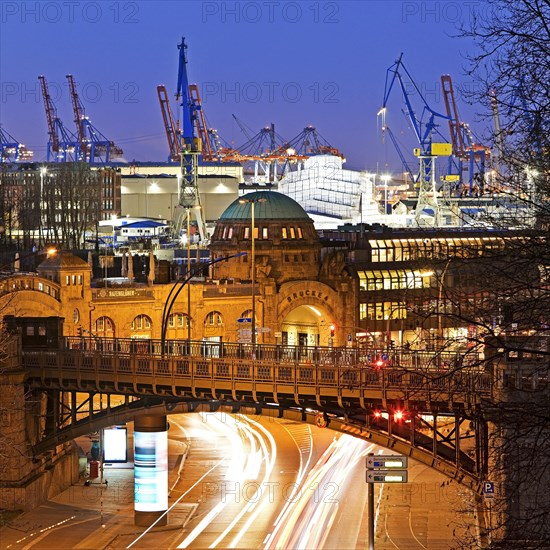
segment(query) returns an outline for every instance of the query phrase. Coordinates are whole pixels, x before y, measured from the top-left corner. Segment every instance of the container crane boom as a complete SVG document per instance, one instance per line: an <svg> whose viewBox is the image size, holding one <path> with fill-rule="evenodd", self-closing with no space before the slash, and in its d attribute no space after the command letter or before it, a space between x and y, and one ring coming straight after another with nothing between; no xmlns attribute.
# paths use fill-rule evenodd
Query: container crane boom
<svg viewBox="0 0 550 550"><path fill-rule="evenodd" d="M245 125L237 118L235 114L232 114L232 116L237 123L242 133L243 133L249 142L253 138L251 134Z"/></svg>
<svg viewBox="0 0 550 550"><path fill-rule="evenodd" d="M84 126L83 122L84 118L84 109L78 97L74 80L72 75L65 75L69 83L69 87L73 109L74 115L74 121L77 128L77 136L80 142L81 151L86 157L87 151L87 146Z"/></svg>
<svg viewBox="0 0 550 550"><path fill-rule="evenodd" d="M474 179L478 179L478 183L483 187L485 176L485 164L486 158L490 156L490 150L488 147L481 145L475 143L471 132L468 125L461 120L456 103L452 80L450 75L441 75L441 81L442 89L447 115L449 118L449 126L452 146L453 148L453 156L458 160L459 182L462 183L463 169L463 161L469 161L469 177L468 179L470 195L474 187Z"/></svg>
<svg viewBox="0 0 550 550"><path fill-rule="evenodd" d="M441 83L443 92L443 96L446 108L451 139L453 150L453 154L456 156L462 157L465 151L463 135L460 127L461 123L455 98L451 75L441 75Z"/></svg>
<svg viewBox="0 0 550 550"><path fill-rule="evenodd" d="M189 84L189 96L193 111L194 116L191 117L194 125L195 133L201 141L202 149L202 156L204 160L212 160L215 156L213 147L210 139L204 114L202 107L198 86L195 84Z"/></svg>
<svg viewBox="0 0 550 550"><path fill-rule="evenodd" d="M157 86L157 91L166 134L168 142L170 154L170 160L176 162L181 160L181 156L178 137L179 131L174 122L172 113L166 88L164 85Z"/></svg>
<svg viewBox="0 0 550 550"><path fill-rule="evenodd" d="M59 138L56 129L56 125L57 113L50 96L46 80L44 76L39 76L38 78L40 82L44 103L50 141L50 148L53 152L59 152Z"/></svg>
<svg viewBox="0 0 550 550"><path fill-rule="evenodd" d="M48 128L49 140L47 148L47 160L60 161L65 161L72 160L77 161L81 159L80 143L77 137L66 129L62 122L57 115L56 109L50 95L46 80L44 76L38 76L40 82L44 103Z"/></svg>
<svg viewBox="0 0 550 550"><path fill-rule="evenodd" d="M106 163L110 161L112 157L118 157L123 154L123 150L112 141L107 139L91 122L89 118L85 114L84 107L79 99L74 79L72 75L66 75L69 85L76 125L82 159L93 164L98 158L100 163Z"/></svg>

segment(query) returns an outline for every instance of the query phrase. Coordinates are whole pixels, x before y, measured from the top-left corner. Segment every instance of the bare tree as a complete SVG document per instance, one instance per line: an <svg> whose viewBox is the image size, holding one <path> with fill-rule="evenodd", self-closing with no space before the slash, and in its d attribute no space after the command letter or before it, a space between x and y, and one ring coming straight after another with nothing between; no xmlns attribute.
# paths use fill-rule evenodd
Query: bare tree
<svg viewBox="0 0 550 550"><path fill-rule="evenodd" d="M549 215L548 206L550 163L550 0L487 0L478 14L473 17L470 27L461 29L463 36L473 39L476 46L476 53L470 56L470 74L477 79L479 85L471 98L485 107L486 112L491 112L500 119L492 136L502 167L502 176L512 191L525 191L538 207L537 220L541 226L547 227Z"/></svg>
<svg viewBox="0 0 550 550"><path fill-rule="evenodd" d="M468 327L465 355L474 350L484 352L478 367L493 374L495 387L492 399L483 406L481 413L489 423L490 452L487 475L497 482L498 492L491 504L488 543L497 548L548 548L550 537L550 497L548 489L550 485L550 251L548 236L550 222L550 0L487 0L472 20L470 27L462 29L462 35L474 40L476 51L469 59L471 73L479 83L472 100L484 106L497 120L492 138L499 157L501 179L504 191L523 202L525 211L532 220L531 227L519 222L515 213L500 219L502 231L495 231L495 240L472 254L448 259L439 270L437 311L430 312L444 317L446 325ZM475 546L472 541L463 541L464 547ZM498 227L497 219L492 219L492 227Z"/></svg>

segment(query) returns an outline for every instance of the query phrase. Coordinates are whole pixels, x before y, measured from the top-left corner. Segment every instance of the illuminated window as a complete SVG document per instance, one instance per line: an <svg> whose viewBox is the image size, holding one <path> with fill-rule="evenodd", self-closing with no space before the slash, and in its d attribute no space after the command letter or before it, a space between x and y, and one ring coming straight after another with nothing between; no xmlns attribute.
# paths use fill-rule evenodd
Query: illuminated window
<svg viewBox="0 0 550 550"><path fill-rule="evenodd" d="M144 315L137 315L139 316L135 317L133 321L131 326L133 330L148 329L152 328L151 327L151 320L148 316Z"/></svg>
<svg viewBox="0 0 550 550"><path fill-rule="evenodd" d="M304 238L303 237L302 229L299 227L297 227L297 232L299 240L300 239Z"/></svg>
<svg viewBox="0 0 550 550"><path fill-rule="evenodd" d="M295 233L295 229L294 227L290 227L290 237L291 239L295 239L296 238Z"/></svg>
<svg viewBox="0 0 550 550"><path fill-rule="evenodd" d="M288 238L287 235L287 228L285 227L283 227L281 228L282 232L282 237L283 239L287 239Z"/></svg>
<svg viewBox="0 0 550 550"><path fill-rule="evenodd" d="M95 323L95 327L94 331L97 335L104 336L108 334L111 335L114 333L114 323L109 317L103 316L98 318Z"/></svg>
<svg viewBox="0 0 550 550"><path fill-rule="evenodd" d="M205 325L212 326L221 326L223 323L222 316L220 312L216 311L211 311L207 316L205 320Z"/></svg>
<svg viewBox="0 0 550 550"><path fill-rule="evenodd" d="M169 316L168 323L169 328L183 328L185 325L186 329L189 325L188 320L188 315L178 312L177 313L173 313Z"/></svg>
<svg viewBox="0 0 550 550"><path fill-rule="evenodd" d="M250 239L251 234L251 230L248 226L244 228L244 239Z"/></svg>
<svg viewBox="0 0 550 550"><path fill-rule="evenodd" d="M263 227L262 230L262 239L268 239L268 227Z"/></svg>

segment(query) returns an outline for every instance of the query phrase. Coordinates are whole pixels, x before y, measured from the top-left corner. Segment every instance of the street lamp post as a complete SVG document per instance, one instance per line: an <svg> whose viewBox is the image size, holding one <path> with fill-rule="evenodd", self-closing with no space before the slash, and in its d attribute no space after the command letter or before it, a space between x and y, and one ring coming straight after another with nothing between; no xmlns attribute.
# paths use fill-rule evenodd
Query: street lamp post
<svg viewBox="0 0 550 550"><path fill-rule="evenodd" d="M168 320L173 306L179 294L184 287L199 271L216 263L229 260L229 259L238 257L248 254L245 252L241 252L236 254L218 258L215 259L202 265L197 265L191 272L187 273L175 282L170 291L164 305L161 323L161 353L164 357L164 352ZM188 340L190 340L190 334L188 329ZM190 317L188 321L190 328Z"/></svg>
<svg viewBox="0 0 550 550"><path fill-rule="evenodd" d="M255 249L255 203L266 202L267 199L263 198L249 199L244 198L239 200L240 203L249 203L251 210L251 273L252 295L252 316L251 331L252 329L251 340L252 346L254 347L256 343L256 307L255 292L256 288Z"/></svg>

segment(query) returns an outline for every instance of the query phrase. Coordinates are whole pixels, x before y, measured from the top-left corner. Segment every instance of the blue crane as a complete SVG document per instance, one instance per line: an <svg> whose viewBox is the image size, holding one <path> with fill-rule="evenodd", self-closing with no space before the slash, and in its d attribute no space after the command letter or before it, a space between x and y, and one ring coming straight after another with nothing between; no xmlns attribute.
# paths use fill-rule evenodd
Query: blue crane
<svg viewBox="0 0 550 550"><path fill-rule="evenodd" d="M204 127L203 121L198 119L200 108L200 103L195 102L190 88L187 70L187 59L185 39L183 36L181 42L178 46L179 52L178 76L176 90L176 99L181 108L182 120L181 129L179 133L181 154L181 173L179 195L179 201L174 222L176 235L180 235L183 224L183 212L186 211L188 226L192 211L195 217L202 243L206 242L206 229L202 214L202 209L198 184L198 162L201 155L203 142L195 133L196 127ZM209 143L209 138L205 135L205 141Z"/></svg>
<svg viewBox="0 0 550 550"><path fill-rule="evenodd" d="M412 127L419 146L414 152L419 157L418 192L418 199L415 211L415 217L418 224L422 214L430 214L433 218L434 225L439 225L440 215L436 187L434 161L439 156L450 156L452 147L447 143L433 143L433 135L437 130L436 118L448 120L448 116L437 112L430 107L417 85L402 61L402 52L396 62L387 70L383 103L379 113L382 117L382 129L386 128L386 115L388 101L396 80L398 82L405 102L407 115ZM409 92L405 82L405 77L419 96L422 105L421 116L417 115L411 101ZM426 115L427 121L423 122Z"/></svg>
<svg viewBox="0 0 550 550"><path fill-rule="evenodd" d="M80 148L82 160L91 163L109 163L113 158L122 156L123 150L112 141L107 139L91 122L85 114L84 106L79 99L74 79L72 75L65 75L68 80L78 138L80 142Z"/></svg>
<svg viewBox="0 0 550 550"><path fill-rule="evenodd" d="M82 157L80 146L80 141L73 133L66 129L58 115L54 104L50 96L46 80L44 76L38 76L41 86L45 109L48 127L49 139L47 146L47 161L61 162L74 161L80 161Z"/></svg>
<svg viewBox="0 0 550 550"><path fill-rule="evenodd" d="M17 162L22 161L28 161L32 159L33 153L0 126L0 163L13 161Z"/></svg>

